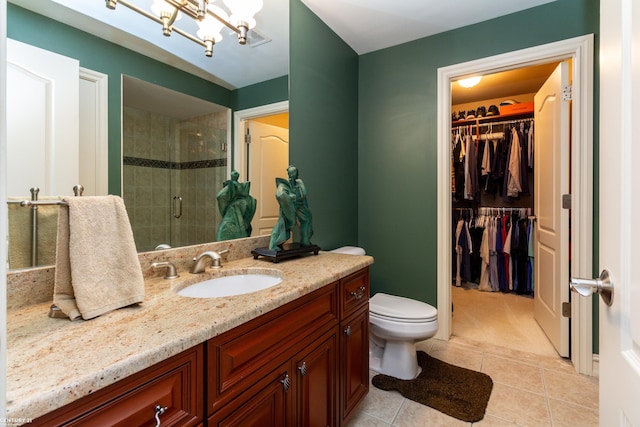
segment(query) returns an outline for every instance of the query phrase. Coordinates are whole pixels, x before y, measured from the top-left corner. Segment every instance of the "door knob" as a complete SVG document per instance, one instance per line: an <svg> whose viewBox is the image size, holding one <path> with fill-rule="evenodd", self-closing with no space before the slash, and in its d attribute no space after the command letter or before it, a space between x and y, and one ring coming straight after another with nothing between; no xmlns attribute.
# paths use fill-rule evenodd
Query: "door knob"
<svg viewBox="0 0 640 427"><path fill-rule="evenodd" d="M611 281L608 271L606 269L601 272L600 277L593 279L571 278L570 283L570 289L574 292L576 292L585 297L592 295L594 293L599 294L604 302L609 306L611 306L613 298L613 284Z"/></svg>

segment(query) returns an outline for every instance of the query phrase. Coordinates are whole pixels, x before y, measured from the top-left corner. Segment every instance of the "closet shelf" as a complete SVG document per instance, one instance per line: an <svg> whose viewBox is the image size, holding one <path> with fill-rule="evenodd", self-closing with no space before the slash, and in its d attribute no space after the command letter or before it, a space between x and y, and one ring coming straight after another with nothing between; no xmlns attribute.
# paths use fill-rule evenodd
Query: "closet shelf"
<svg viewBox="0 0 640 427"><path fill-rule="evenodd" d="M498 115L481 117L479 118L467 119L452 121L452 125L463 125L467 124L474 125L472 124L478 125L484 123L489 123L495 121L502 121L511 119L526 118L530 117L534 112L532 107L530 110L517 112L508 114L502 114Z"/></svg>

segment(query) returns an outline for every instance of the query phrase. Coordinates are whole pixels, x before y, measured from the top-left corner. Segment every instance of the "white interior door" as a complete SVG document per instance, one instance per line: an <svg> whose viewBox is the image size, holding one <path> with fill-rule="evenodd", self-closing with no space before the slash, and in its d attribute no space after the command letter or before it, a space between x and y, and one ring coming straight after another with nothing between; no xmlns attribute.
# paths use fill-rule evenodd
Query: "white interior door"
<svg viewBox="0 0 640 427"><path fill-rule="evenodd" d="M535 318L558 352L561 357L569 357L569 319L562 316L562 303L569 301L569 289L567 284L569 277L569 210L562 209L562 194L569 194L569 101L563 100L562 89L568 85L568 62L562 62L556 69L534 97L535 121L534 205L536 212L535 267L534 314Z"/></svg>
<svg viewBox="0 0 640 427"><path fill-rule="evenodd" d="M287 170L289 159L289 148L288 144L289 134L287 129L251 120L249 124L249 130L251 137L251 143L249 147L249 175L248 179L251 183L251 194L258 200L256 213L252 222L252 235L269 235L278 218L279 212L279 206L275 197L275 177L287 178Z"/></svg>
<svg viewBox="0 0 640 427"><path fill-rule="evenodd" d="M79 61L69 58L13 40L7 39L7 157L12 160L7 164L7 196L28 196L30 187L40 187L40 196L69 195L73 194L72 189L79 181Z"/></svg>
<svg viewBox="0 0 640 427"><path fill-rule="evenodd" d="M635 0L600 0L600 133L599 156L600 162L599 185L599 268L609 270L615 291L611 307L599 301L600 403L600 426L640 426L640 318L640 273L637 266L640 255L640 224L637 219L640 208L640 168L637 163L640 155L640 51L640 4Z"/></svg>

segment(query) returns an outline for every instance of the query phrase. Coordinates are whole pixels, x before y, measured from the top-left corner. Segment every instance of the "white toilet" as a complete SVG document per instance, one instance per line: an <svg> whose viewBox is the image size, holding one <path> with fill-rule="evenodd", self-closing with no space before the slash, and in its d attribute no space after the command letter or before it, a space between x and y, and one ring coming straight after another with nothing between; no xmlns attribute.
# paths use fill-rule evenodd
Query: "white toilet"
<svg viewBox="0 0 640 427"><path fill-rule="evenodd" d="M421 370L417 362L416 349L415 343L425 340L434 336L438 330L437 309L426 303L399 296L377 293L369 300L370 330L370 369L383 374L406 380L416 378ZM364 255L365 251L361 248L349 246L345 246L330 252Z"/></svg>
<svg viewBox="0 0 640 427"><path fill-rule="evenodd" d="M416 378L421 370L417 362L416 349L415 343L425 340L434 336L438 330L437 309L428 304L407 298L377 292L369 301L370 319L370 369L383 374L406 380Z"/></svg>

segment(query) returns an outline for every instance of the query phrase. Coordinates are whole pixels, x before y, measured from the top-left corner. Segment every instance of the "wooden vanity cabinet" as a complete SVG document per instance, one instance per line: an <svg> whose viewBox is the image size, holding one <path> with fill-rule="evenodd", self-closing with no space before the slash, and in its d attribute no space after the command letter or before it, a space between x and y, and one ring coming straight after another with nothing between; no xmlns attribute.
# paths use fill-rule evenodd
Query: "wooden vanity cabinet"
<svg viewBox="0 0 640 427"><path fill-rule="evenodd" d="M366 268L210 340L207 344L207 362L208 426L224 427L253 426L332 426L345 425L356 407L368 393L369 381L368 351L369 347L368 326L369 270Z"/></svg>
<svg viewBox="0 0 640 427"><path fill-rule="evenodd" d="M245 427L250 426L265 427L306 426L337 426L336 364L337 348L335 326L332 331L317 339L309 349L302 351L275 369L247 390L213 413L208 420L208 427Z"/></svg>
<svg viewBox="0 0 640 427"><path fill-rule="evenodd" d="M346 425L354 410L367 394L369 390L369 309L368 304L370 292L369 279L369 269L363 269L340 280L341 319L340 326L340 352L339 356L340 366L339 384L340 392L340 404L339 413L341 425Z"/></svg>
<svg viewBox="0 0 640 427"><path fill-rule="evenodd" d="M335 426L337 422L337 396L336 377L338 308L337 282L326 286L268 313L250 321L208 341L207 346L207 381L209 426L287 426L316 425L316 419L324 426Z"/></svg>
<svg viewBox="0 0 640 427"><path fill-rule="evenodd" d="M34 420L30 425L39 426L152 426L156 425L155 412L158 405L164 409L159 417L162 426L192 426L201 425L203 418L203 387L204 371L203 367L204 351L203 345L198 345L142 371Z"/></svg>
<svg viewBox="0 0 640 427"><path fill-rule="evenodd" d="M369 269L365 268L238 326L216 337L35 420L33 424L39 426L67 425L72 426L156 426L155 409L157 405L168 408L160 416L161 426L246 426L263 427L334 426L345 425L357 405L368 393L368 323Z"/></svg>

